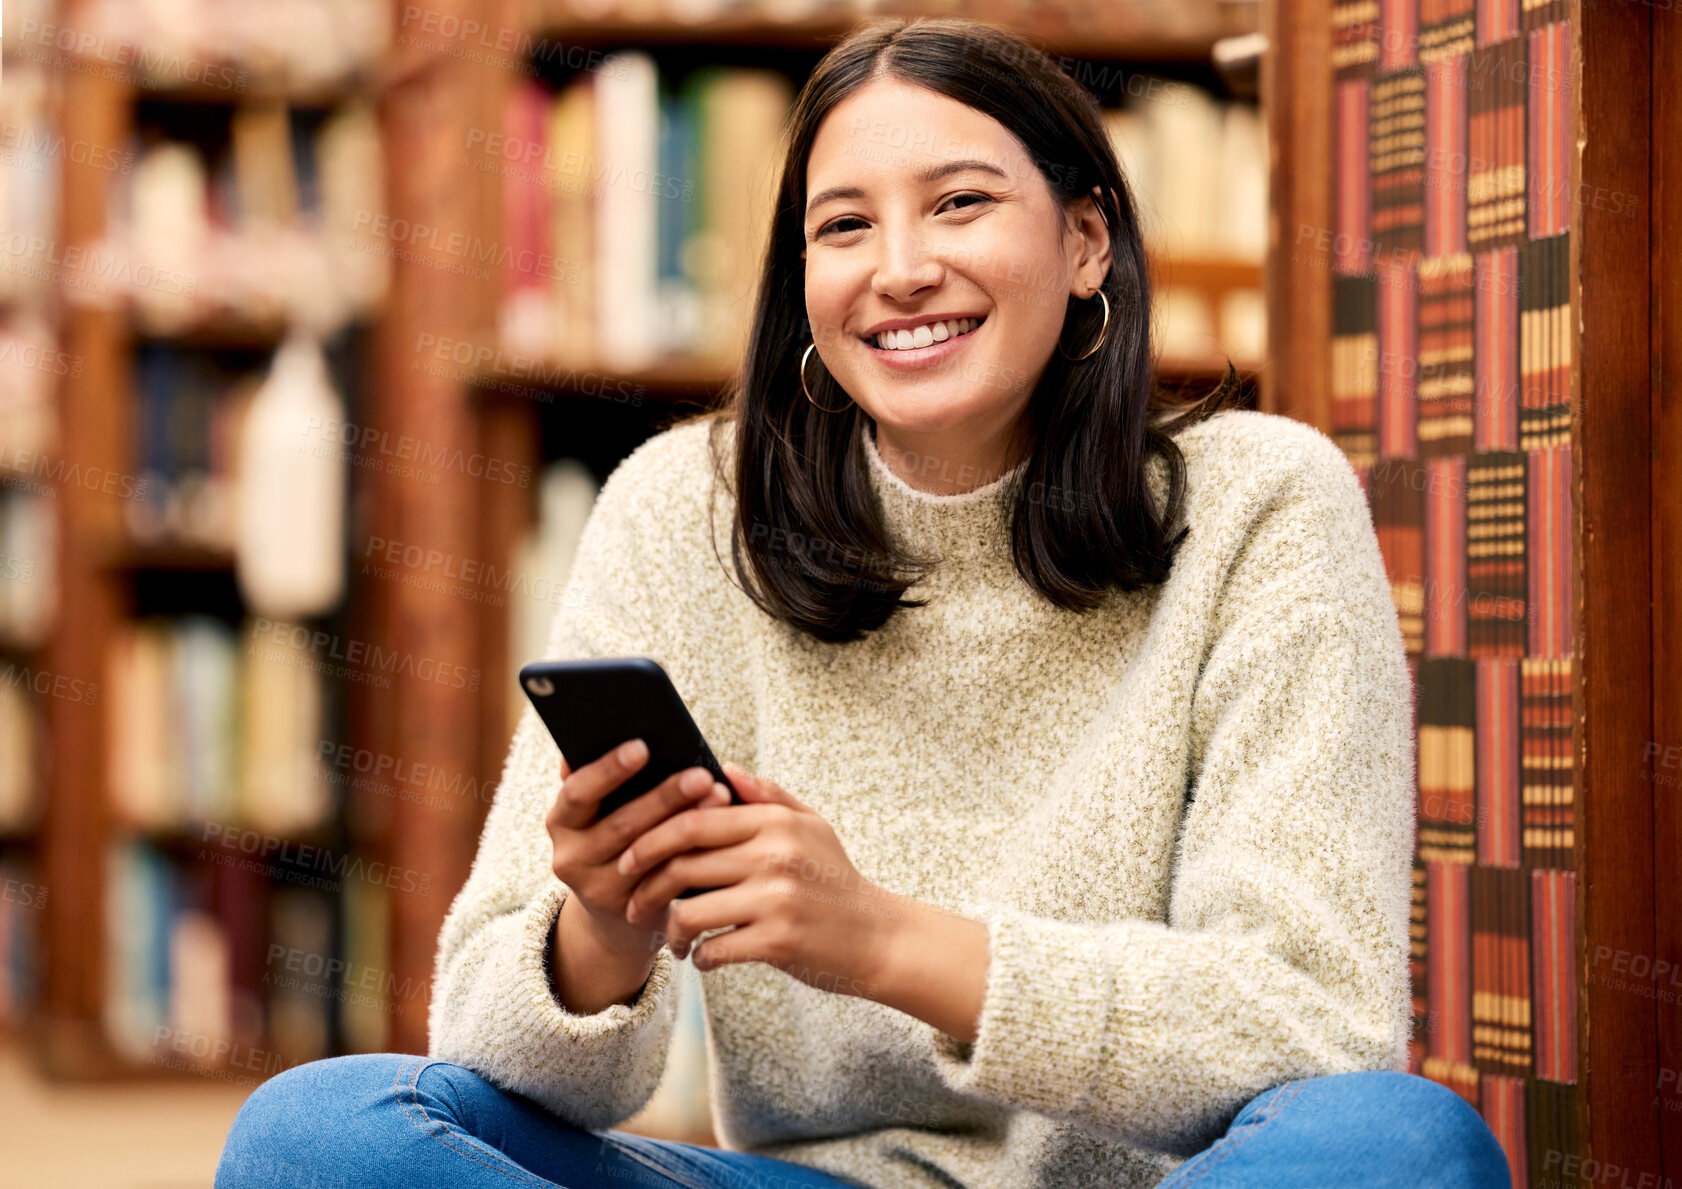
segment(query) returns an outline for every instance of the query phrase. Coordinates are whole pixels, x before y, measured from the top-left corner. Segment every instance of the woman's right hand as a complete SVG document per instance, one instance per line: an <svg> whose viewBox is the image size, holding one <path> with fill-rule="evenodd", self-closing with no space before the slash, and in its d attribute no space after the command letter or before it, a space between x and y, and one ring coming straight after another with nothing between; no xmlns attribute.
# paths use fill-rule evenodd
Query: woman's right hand
<svg viewBox="0 0 1682 1189"><path fill-rule="evenodd" d="M587 927L596 956L612 956L623 969L641 966L645 972L663 939L662 921L634 925L623 916L630 896L642 876L621 874L616 867L619 856L645 832L671 816L692 807L730 804L730 791L701 766L681 770L597 822L598 803L642 767L649 755L644 741L633 739L573 773L561 759L562 786L545 822L553 844L552 870L570 891L557 924L558 940L566 936L567 909L575 905L574 925Z"/></svg>

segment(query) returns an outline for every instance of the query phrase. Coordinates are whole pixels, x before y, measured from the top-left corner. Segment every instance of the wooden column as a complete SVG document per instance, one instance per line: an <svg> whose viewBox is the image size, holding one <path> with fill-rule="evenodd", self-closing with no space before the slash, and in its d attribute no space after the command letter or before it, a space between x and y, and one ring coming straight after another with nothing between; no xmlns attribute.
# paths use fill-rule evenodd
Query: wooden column
<svg viewBox="0 0 1682 1189"><path fill-rule="evenodd" d="M1655 778L1647 782L1653 797L1654 959L1682 972L1682 765L1674 758L1682 748L1682 567L1682 485L1676 481L1682 465L1682 257L1673 238L1682 224L1682 96L1674 81L1682 76L1682 15L1669 11L1652 13L1651 202L1642 206L1653 251L1651 266L1652 437L1649 473L1653 513L1653 561L1652 740L1655 750L1643 774L1669 778L1661 787ZM1663 1081L1657 1121L1664 1164L1660 1181L1682 1182L1682 974L1656 980L1672 997L1656 1004L1656 1064Z"/></svg>
<svg viewBox="0 0 1682 1189"><path fill-rule="evenodd" d="M129 380L124 312L70 306L64 318L62 348L79 366L61 380L58 437L40 480L52 487L57 502L59 593L55 624L43 654L47 674L99 687L89 699L41 696L48 731L48 801L42 827L43 880L49 892L42 932L45 944L40 1024L34 1036L41 1068L52 1074L86 1073L109 1066L101 1023L104 984L107 727L110 703L106 661L120 612L120 592L100 563L122 526L122 499L135 480L129 464ZM119 146L127 143L130 100L126 85L94 71L65 71L60 124L64 144ZM111 174L62 154L60 222L51 265L68 273L67 252L90 245L106 230L105 199Z"/></svg>
<svg viewBox="0 0 1682 1189"><path fill-rule="evenodd" d="M1674 867L1679 857L1655 855L1655 783L1641 778L1646 746L1654 739L1653 486L1651 299L1645 267L1655 246L1649 214L1651 91L1662 79L1653 71L1653 25L1674 18L1643 4L1582 0L1574 16L1579 48L1572 81L1578 107L1572 219L1572 319L1582 330L1573 373L1576 654L1580 668L1575 696L1579 782L1577 865L1580 880L1578 933L1579 1037L1583 1157L1631 1170L1631 1182L1660 1171L1657 1037L1654 1004L1592 974L1610 969L1603 952L1655 957L1655 919L1656 867ZM1638 218L1611 195L1637 200Z"/></svg>
<svg viewBox="0 0 1682 1189"><path fill-rule="evenodd" d="M393 83L383 97L381 118L393 228L422 224L439 232L424 242L391 242L411 258L394 258L392 294L376 335L377 380L368 418L374 429L414 439L437 456L472 456L480 449L474 412L460 372L417 350L423 336L468 340L490 325L502 273L496 259L485 264L492 277L485 283L448 269L463 259L447 251L452 234L495 240L501 222L497 178L466 165L470 134L500 132L507 75L499 66L412 48L415 37L448 47L451 21L461 20L496 29L505 16L490 0L441 0L427 9L438 16L438 34L400 25L411 41L398 51ZM480 723L485 674L480 663L480 608L462 598L397 582L382 582L367 602L372 643L437 665L460 666L477 674L475 688L399 675L390 690L358 691L357 728L381 753L455 774L481 775ZM443 807L421 802L403 804L391 815L387 858L428 878L427 892L391 892L391 967L398 985L430 982L440 923L466 877L476 848L479 804L473 797L454 797ZM480 558L479 517L487 480L445 463L437 485L387 473L371 475L367 522L356 531L414 544L458 558ZM424 1053L427 1042L424 1012L394 1015L391 1048Z"/></svg>
<svg viewBox="0 0 1682 1189"><path fill-rule="evenodd" d="M1323 230L1330 229L1332 181L1330 0L1263 0L1262 29L1269 42L1261 64L1261 94L1269 147L1269 245L1265 281L1269 355L1263 370L1260 405L1264 411L1291 416L1330 433L1331 256L1314 248Z"/></svg>

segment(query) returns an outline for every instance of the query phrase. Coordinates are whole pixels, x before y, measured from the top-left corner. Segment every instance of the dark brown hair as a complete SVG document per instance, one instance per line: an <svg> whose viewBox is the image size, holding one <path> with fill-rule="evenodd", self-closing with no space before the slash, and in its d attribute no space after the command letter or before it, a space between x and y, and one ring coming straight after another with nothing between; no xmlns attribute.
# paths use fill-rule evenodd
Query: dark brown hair
<svg viewBox="0 0 1682 1189"><path fill-rule="evenodd" d="M1011 482L1009 535L1014 565L1025 581L1052 603L1069 610L1090 611L1111 587L1126 591L1165 581L1183 533L1168 539L1184 498L1185 466L1171 435L1219 410L1238 387L1231 361L1220 384L1201 400L1183 402L1158 386L1150 353L1150 295L1146 256L1133 203L1094 98L1046 55L1006 29L962 18L882 18L862 24L834 47L816 67L786 118L787 147L744 360L720 407L710 413L715 471L736 496L730 553L744 593L768 614L825 642L850 642L883 625L898 608L925 605L904 595L940 559L905 555L891 545L871 485L862 440L869 419L821 366L808 368L808 384L823 413L802 392L799 361L811 338L805 312L803 246L808 157L821 122L838 104L876 77L890 77L949 97L997 120L1025 147L1065 212L1092 192L1110 232L1112 265L1102 285L1113 312L1101 348L1077 363L1054 352L1026 407L1016 444L1027 463ZM1071 353L1096 340L1101 303L1071 298L1065 325L1072 323ZM1155 508L1145 466L1155 455L1167 464L1168 504ZM733 467L724 460L717 433L727 423L734 427ZM1048 491L1072 498L1026 498Z"/></svg>

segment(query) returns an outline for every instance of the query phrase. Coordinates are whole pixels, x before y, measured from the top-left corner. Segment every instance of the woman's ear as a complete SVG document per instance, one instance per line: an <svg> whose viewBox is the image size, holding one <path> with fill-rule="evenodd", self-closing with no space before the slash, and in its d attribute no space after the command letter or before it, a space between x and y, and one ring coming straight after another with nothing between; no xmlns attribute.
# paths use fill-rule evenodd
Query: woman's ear
<svg viewBox="0 0 1682 1189"><path fill-rule="evenodd" d="M1090 261L1097 265L1097 285L1101 287L1111 268L1111 236L1100 206L1101 196L1100 187L1094 186L1092 195L1081 200L1075 211L1077 229L1084 240L1084 245L1075 249L1078 253L1077 269L1082 268Z"/></svg>

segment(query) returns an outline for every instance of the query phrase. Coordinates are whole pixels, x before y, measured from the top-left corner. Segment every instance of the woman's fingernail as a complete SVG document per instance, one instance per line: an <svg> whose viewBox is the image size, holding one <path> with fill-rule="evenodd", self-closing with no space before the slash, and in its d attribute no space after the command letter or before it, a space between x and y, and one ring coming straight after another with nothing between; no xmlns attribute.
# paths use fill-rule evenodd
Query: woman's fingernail
<svg viewBox="0 0 1682 1189"><path fill-rule="evenodd" d="M629 874L635 862L632 852L628 849L621 857L617 864L618 871L622 874Z"/></svg>
<svg viewBox="0 0 1682 1189"><path fill-rule="evenodd" d="M624 743L619 750L619 758L623 763L632 764L642 761L647 755L647 745L640 737Z"/></svg>

